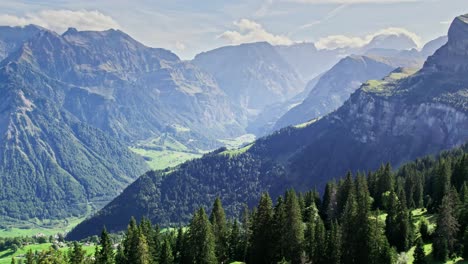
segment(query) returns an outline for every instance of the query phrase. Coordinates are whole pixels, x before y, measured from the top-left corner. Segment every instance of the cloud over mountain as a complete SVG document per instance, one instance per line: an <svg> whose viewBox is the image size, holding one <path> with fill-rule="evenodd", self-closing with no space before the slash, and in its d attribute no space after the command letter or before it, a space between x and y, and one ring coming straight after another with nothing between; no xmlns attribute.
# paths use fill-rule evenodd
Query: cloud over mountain
<svg viewBox="0 0 468 264"><path fill-rule="evenodd" d="M74 27L80 30L104 30L112 28L116 29L121 27L113 18L98 11L80 10L72 10L62 9L60 10L44 10L34 13L28 13L22 16L6 14L0 14L0 25L21 26L32 24L38 25L60 33L64 32L68 27Z"/></svg>
<svg viewBox="0 0 468 264"><path fill-rule="evenodd" d="M358 48L366 46L378 37L392 36L406 38L414 43L417 47L421 47L421 38L416 34L408 30L403 28L392 27L390 28L383 29L371 34L364 36L355 36L337 35L333 35L322 38L319 39L315 44L318 49L325 49L348 48Z"/></svg>
<svg viewBox="0 0 468 264"><path fill-rule="evenodd" d="M262 25L254 21L245 18L240 20L233 23L237 29L235 30L226 31L217 37L224 40L225 40L231 44L251 43L252 42L266 41L274 45L289 45L293 43L293 41L287 37L282 35L276 35L265 30Z"/></svg>

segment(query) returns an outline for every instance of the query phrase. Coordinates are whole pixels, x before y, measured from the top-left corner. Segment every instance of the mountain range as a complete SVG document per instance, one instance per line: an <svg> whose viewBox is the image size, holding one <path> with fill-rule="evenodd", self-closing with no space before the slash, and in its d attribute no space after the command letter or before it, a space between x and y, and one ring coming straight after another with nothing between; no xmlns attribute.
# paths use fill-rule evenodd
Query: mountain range
<svg viewBox="0 0 468 264"><path fill-rule="evenodd" d="M315 186L320 189L330 179L344 175L348 171L375 169L386 161L398 166L409 160L459 145L468 141L468 15L458 17L452 22L448 35L448 42L430 56L419 71L398 68L380 81L375 80L366 82L337 110L325 116L295 127L288 127L262 138L240 149L230 150L222 148L210 153L199 159L187 162L173 169L147 173L132 184L120 195L94 216L80 224L67 236L72 240L96 234L103 225L113 231L122 230L130 217L148 217L155 223L166 225L188 222L190 213L200 206L209 207L208 202L219 196L223 201L225 210L232 215L238 214L244 204L253 205L262 191L268 191L275 197L292 187L300 191Z"/></svg>
<svg viewBox="0 0 468 264"><path fill-rule="evenodd" d="M90 207L94 210L102 207L148 169L149 162L153 162L154 157L136 155L128 149L140 148L146 151L180 150L198 154L224 145L222 139L238 137L246 133L264 135L270 132L277 120L292 108L311 96L317 83L322 82L322 99L326 101L339 94L342 103L351 92L350 87L336 84L349 82L355 85L368 79L381 78L385 73L342 79L342 73L356 66L352 63L331 67L346 54L341 50L318 50L313 43L301 43L288 46L273 46L264 42L225 47L199 54L193 61L182 61L176 54L164 49L147 47L119 30L93 31L81 31L71 28L61 35L33 24L25 27L0 27L0 149L0 187L5 190L0 196L1 223L33 219L59 219L87 214ZM394 55L381 56L367 55L365 61L386 64L375 71L390 71L383 68L400 66ZM336 81L335 88L322 80L323 76ZM298 120L304 121L315 117L306 112ZM316 116L321 116L338 107L337 103ZM430 45L435 49L437 43Z"/></svg>

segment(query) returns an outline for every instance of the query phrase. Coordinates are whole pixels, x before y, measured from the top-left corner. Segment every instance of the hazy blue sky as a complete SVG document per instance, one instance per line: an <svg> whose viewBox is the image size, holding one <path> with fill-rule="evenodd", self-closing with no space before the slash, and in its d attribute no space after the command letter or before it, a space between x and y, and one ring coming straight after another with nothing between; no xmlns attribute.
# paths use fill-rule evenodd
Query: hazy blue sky
<svg viewBox="0 0 468 264"><path fill-rule="evenodd" d="M83 30L100 30L110 28L119 28L148 46L168 48L187 60L202 51L225 45L264 40L277 44L289 44L293 42L308 41L318 42L321 48L351 45L358 46L367 41L373 35L384 32L397 32L411 35L422 43L446 33L452 19L456 16L468 12L468 0L248 0L225 1L217 0L201 0L193 1L171 0L134 0L130 1L116 0L50 0L46 1L24 0L0 0L0 25L21 25L33 23L61 32L70 26Z"/></svg>

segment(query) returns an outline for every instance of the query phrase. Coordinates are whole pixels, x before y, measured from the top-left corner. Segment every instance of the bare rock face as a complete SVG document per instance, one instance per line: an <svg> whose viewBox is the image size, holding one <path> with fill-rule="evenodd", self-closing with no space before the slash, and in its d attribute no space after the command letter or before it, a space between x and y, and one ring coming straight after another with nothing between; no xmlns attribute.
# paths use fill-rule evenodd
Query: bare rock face
<svg viewBox="0 0 468 264"><path fill-rule="evenodd" d="M463 15L455 18L450 27L448 34L448 42L432 56L429 57L425 64L424 68L428 71L433 70L431 71L456 72L466 72L468 68L468 15Z"/></svg>

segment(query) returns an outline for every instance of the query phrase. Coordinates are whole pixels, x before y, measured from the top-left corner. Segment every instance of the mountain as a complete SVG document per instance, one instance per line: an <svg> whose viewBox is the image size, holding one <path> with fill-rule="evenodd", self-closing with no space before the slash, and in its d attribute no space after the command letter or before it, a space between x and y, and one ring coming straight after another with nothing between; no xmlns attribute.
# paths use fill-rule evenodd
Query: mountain
<svg viewBox="0 0 468 264"><path fill-rule="evenodd" d="M392 33L388 34L380 34L372 38L372 39L368 44L363 47L364 50L368 50L376 48L382 49L405 50L409 50L418 47L417 43L409 36L407 34L397 33L393 34Z"/></svg>
<svg viewBox="0 0 468 264"><path fill-rule="evenodd" d="M81 31L71 28L62 35L43 29L34 34L25 34L26 29L34 31L37 27L32 26L23 28L11 28L9 35L16 36L8 46L11 51L0 63L0 186L3 191L0 195L1 222L17 219L53 219L85 215L89 206L99 208L112 199L137 177L149 169L142 158L131 152L128 147L142 140L151 140L155 138L169 138L178 140L192 150L209 149L221 145L216 138L243 134L243 127L236 122L237 111L210 75L190 63L181 61L173 52L162 49L146 47L119 30L95 31Z"/></svg>
<svg viewBox="0 0 468 264"><path fill-rule="evenodd" d="M29 25L24 27L20 27L0 26L0 61L6 58L9 54L17 49L25 42L37 34L46 29L33 25Z"/></svg>
<svg viewBox="0 0 468 264"><path fill-rule="evenodd" d="M421 55L427 58L429 56L433 54L434 52L447 43L448 39L448 37L446 36L442 36L432 40L425 44L421 50Z"/></svg>
<svg viewBox="0 0 468 264"><path fill-rule="evenodd" d="M457 17L451 25L447 43L428 59L422 69L415 73L401 69L395 71L382 81L370 81L354 92L344 105L334 112L318 120L296 127L288 127L237 150L220 149L199 159L187 162L172 170L147 173L131 185L119 196L93 217L81 223L67 236L72 240L96 234L103 225L113 231L124 229L131 215L139 218L145 216L162 225L185 222L190 219L190 213L200 206L208 207L210 202L217 196L221 198L228 213L234 215L240 211L243 204L253 205L262 191L269 191L274 198L290 187L302 190L316 186L321 189L328 180L345 174L347 170L356 171L365 171L378 168L384 161L398 166L409 160L459 145L468 141L468 15Z"/></svg>
<svg viewBox="0 0 468 264"><path fill-rule="evenodd" d="M300 75L303 81L307 82L328 70L339 61L342 56L337 50L318 50L313 43L303 42L305 43L297 43L290 45L279 45L275 47L278 52Z"/></svg>
<svg viewBox="0 0 468 264"><path fill-rule="evenodd" d="M342 105L356 89L360 87L363 82L373 79L381 79L390 73L394 68L391 66L375 59L364 56L348 56L340 61L322 76L314 87L309 89L312 90L304 101L287 112L278 120L273 128L275 130L291 125L295 125L303 123L309 120L321 117L333 111ZM314 85L311 82L308 86Z"/></svg>
<svg viewBox="0 0 468 264"><path fill-rule="evenodd" d="M249 119L253 118L263 109L267 106L276 103L283 102L293 97L299 93L304 89L304 84L299 75L294 69L277 51L275 47L265 42L243 44L236 46L229 46L202 53L197 55L192 62L196 65L210 73L216 80L219 85L234 103L242 108L247 110L247 116Z"/></svg>

